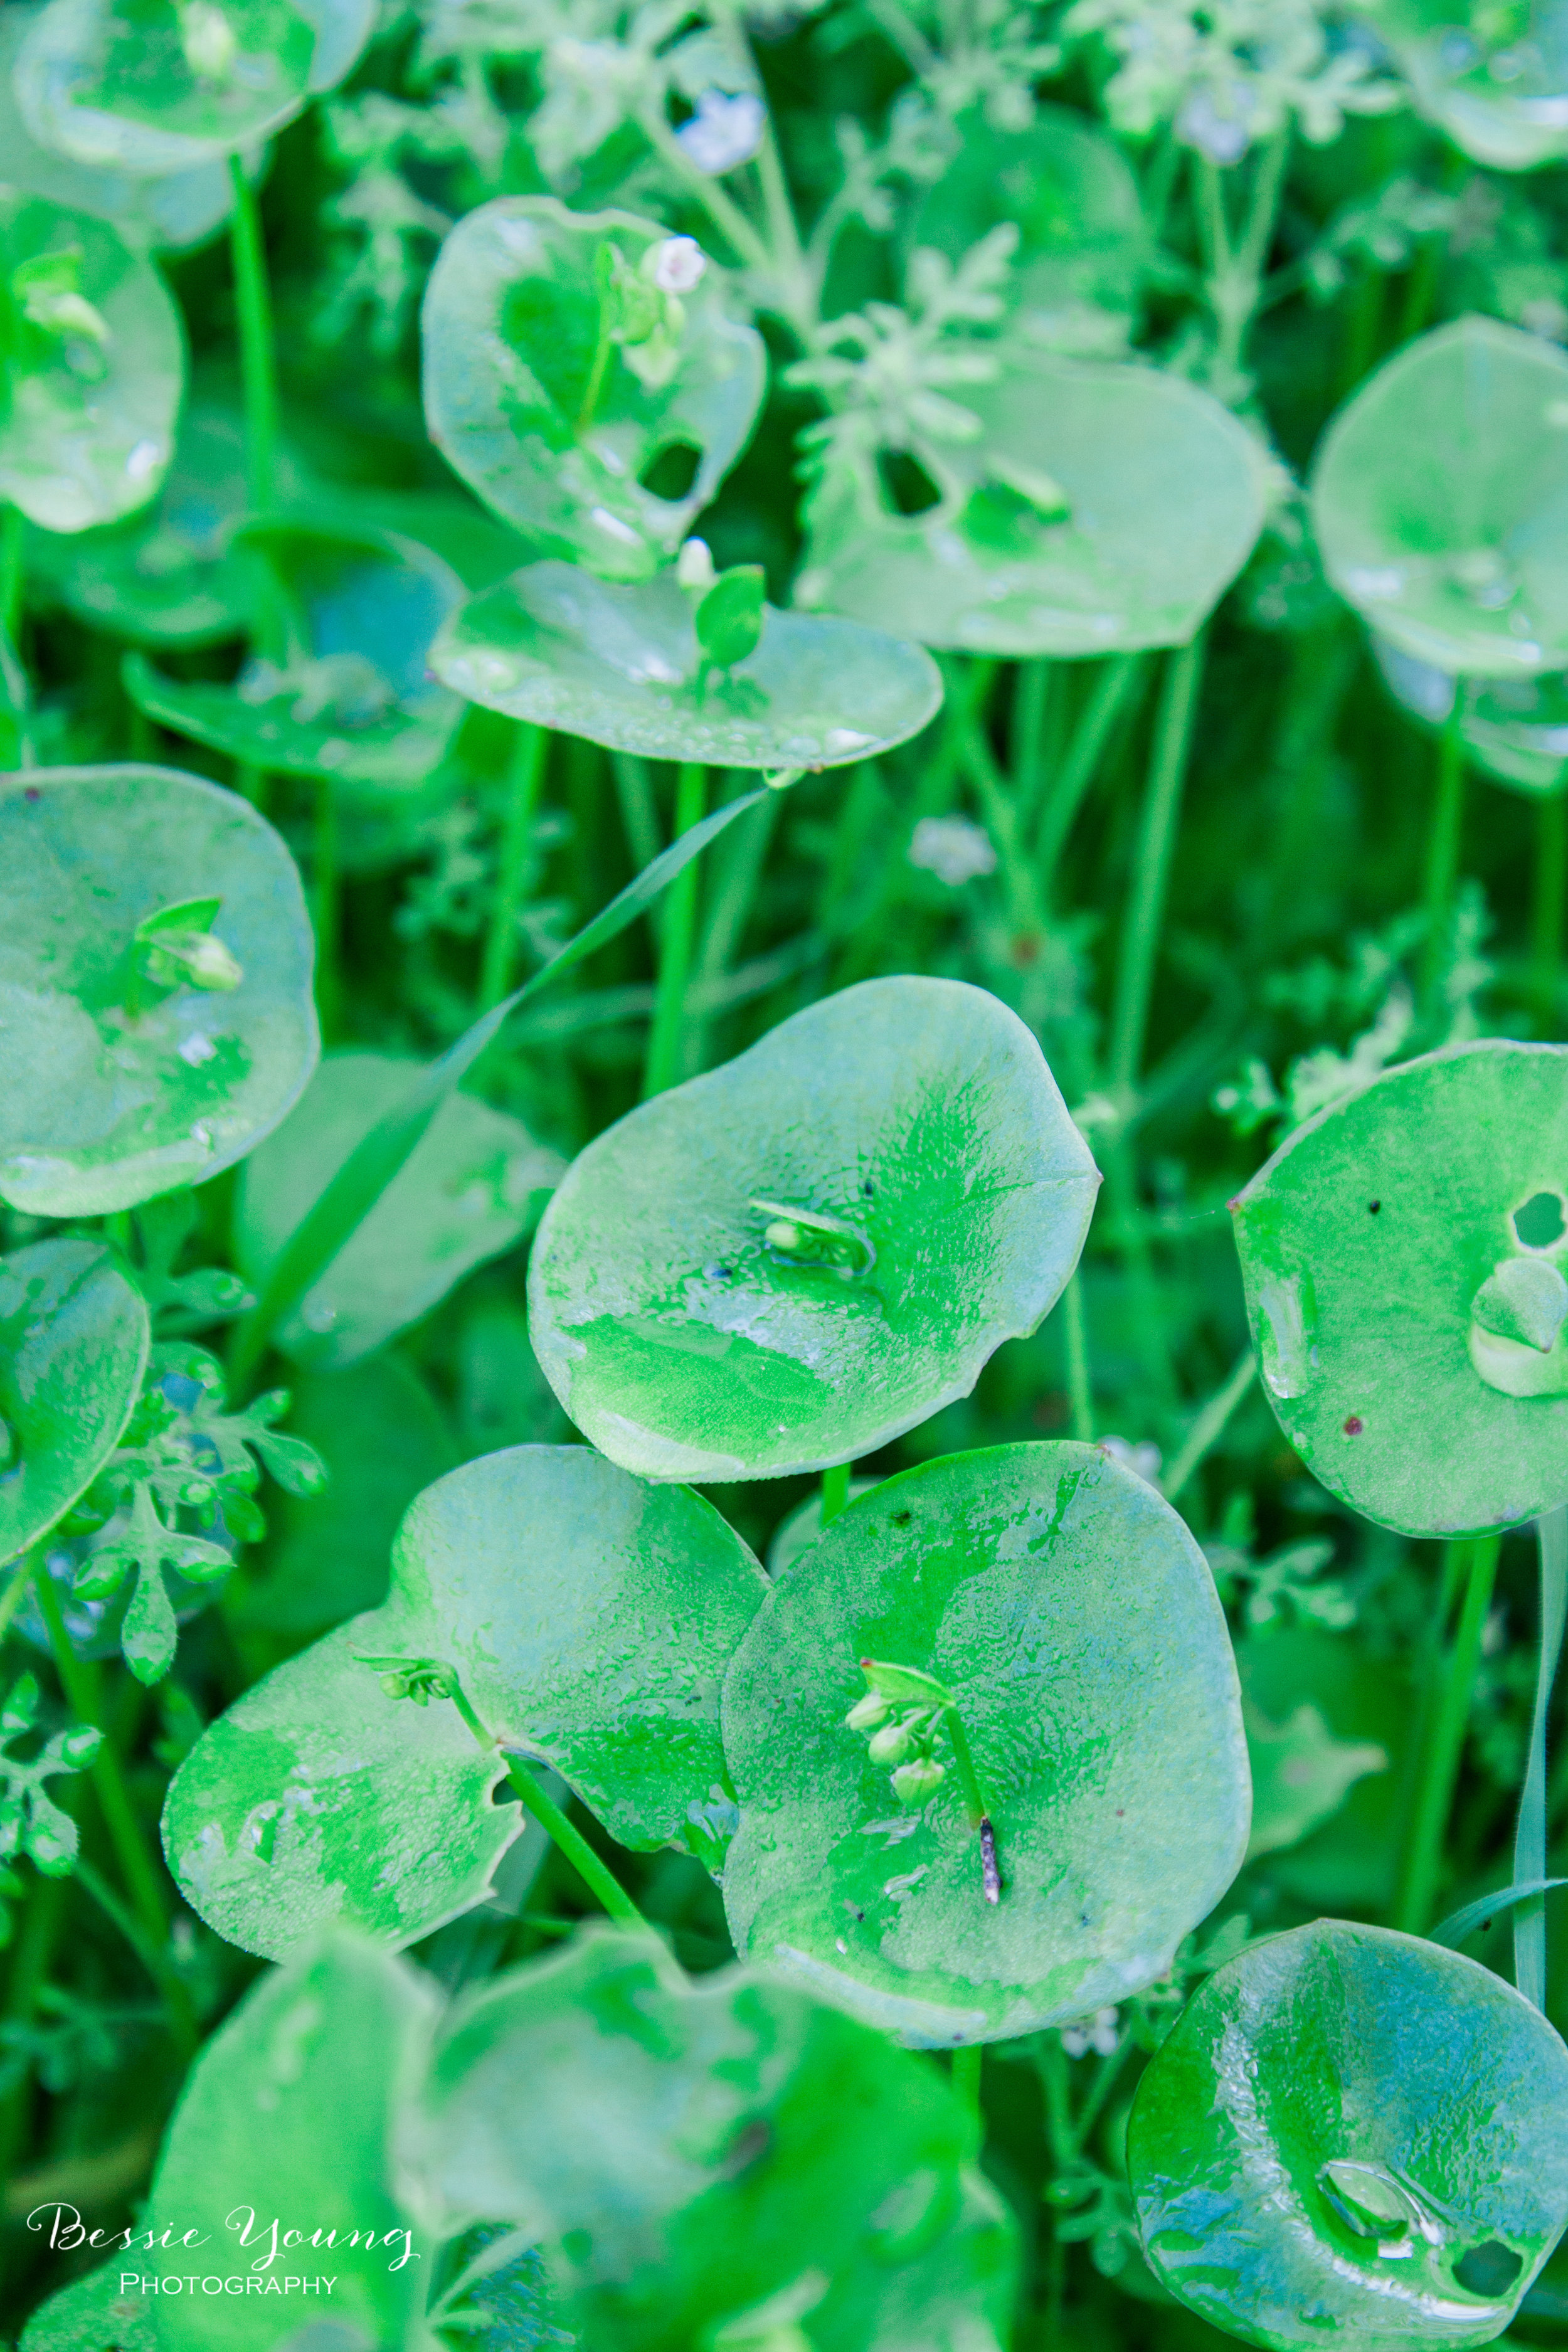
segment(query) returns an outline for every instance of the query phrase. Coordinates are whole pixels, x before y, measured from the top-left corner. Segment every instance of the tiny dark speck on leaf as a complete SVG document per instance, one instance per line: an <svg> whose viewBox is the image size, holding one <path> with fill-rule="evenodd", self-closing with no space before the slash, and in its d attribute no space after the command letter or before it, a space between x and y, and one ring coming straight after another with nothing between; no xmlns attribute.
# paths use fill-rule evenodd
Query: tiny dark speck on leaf
<svg viewBox="0 0 1568 2352"><path fill-rule="evenodd" d="M41 798L41 791L36 787L25 787L24 798L28 802L35 803L39 802Z"/></svg>
<svg viewBox="0 0 1568 2352"><path fill-rule="evenodd" d="M1116 1818L1120 1819L1124 1817L1124 1809L1119 1808L1116 1811Z"/></svg>
<svg viewBox="0 0 1568 2352"><path fill-rule="evenodd" d="M1380 1213L1382 1203L1380 1200L1374 1199L1368 1203L1369 1213L1375 1215Z"/></svg>
<svg viewBox="0 0 1568 2352"><path fill-rule="evenodd" d="M913 1516L911 1511L906 1509L891 1514L891 1524L898 1526L903 1526L910 1523Z"/></svg>
<svg viewBox="0 0 1568 2352"><path fill-rule="evenodd" d="M1365 1425L1361 1417L1352 1414L1347 1417L1343 1424L1344 1433L1349 1436L1356 1436L1362 1433Z"/></svg>

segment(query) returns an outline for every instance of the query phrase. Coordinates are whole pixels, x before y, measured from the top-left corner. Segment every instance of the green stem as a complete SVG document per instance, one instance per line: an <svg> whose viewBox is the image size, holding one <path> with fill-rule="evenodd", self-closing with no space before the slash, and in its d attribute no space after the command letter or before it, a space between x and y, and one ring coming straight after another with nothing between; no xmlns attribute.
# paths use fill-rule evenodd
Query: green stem
<svg viewBox="0 0 1568 2352"><path fill-rule="evenodd" d="M19 636L23 607L25 523L20 509L8 501L0 500L0 632L19 657Z"/></svg>
<svg viewBox="0 0 1568 2352"><path fill-rule="evenodd" d="M1257 1375L1257 1362L1249 1346L1238 1359L1226 1382L1199 1412L1186 1440L1161 1484L1166 1500L1173 1504L1224 1432L1231 1417L1250 1389Z"/></svg>
<svg viewBox="0 0 1568 2352"><path fill-rule="evenodd" d="M599 405L615 348L614 339L610 331L606 304L601 299L598 339L574 426L575 436L580 440L592 425Z"/></svg>
<svg viewBox="0 0 1568 2352"><path fill-rule="evenodd" d="M57 1670L68 1706L80 1721L99 1728L103 1736L91 1769L103 1818L137 1916L148 1936L162 1945L167 1937L167 1912L160 1876L132 1801L107 1717L96 1672L72 1647L47 1559L38 1557L34 1580Z"/></svg>
<svg viewBox="0 0 1568 2352"><path fill-rule="evenodd" d="M339 969L338 815L334 787L324 776L316 781L311 875L312 919L316 940L316 996L322 1034L329 1040L336 1032L340 1000Z"/></svg>
<svg viewBox="0 0 1568 2352"><path fill-rule="evenodd" d="M1037 938L1044 923L1037 876L1026 849L1016 800L998 765L984 729L977 719L967 719L962 734L962 755L979 799L987 831L996 849L1010 924L1017 939Z"/></svg>
<svg viewBox="0 0 1568 2352"><path fill-rule="evenodd" d="M1424 898L1427 927L1423 962L1424 992L1430 1002L1440 978L1448 944L1448 935L1459 866L1462 832L1466 751L1461 730L1463 685L1456 681L1455 701L1439 740L1436 782L1427 841Z"/></svg>
<svg viewBox="0 0 1568 2352"><path fill-rule="evenodd" d="M1066 680L1058 666L1046 657L1021 663L1016 672L1007 756L1013 790L1026 835L1033 831L1049 776L1058 763L1051 756L1050 733Z"/></svg>
<svg viewBox="0 0 1568 2352"><path fill-rule="evenodd" d="M1568 792L1559 792L1538 803L1536 851L1532 872L1531 924L1531 953L1533 986L1539 1018L1548 1032L1556 1024L1557 994L1563 960L1565 897L1568 893Z"/></svg>
<svg viewBox="0 0 1568 2352"><path fill-rule="evenodd" d="M29 1552L13 1565L10 1580L0 1597L0 1642L4 1641L29 1588L35 1559L40 1555Z"/></svg>
<svg viewBox="0 0 1568 2352"><path fill-rule="evenodd" d="M647 1921L610 1871L567 1817L533 1779L522 1759L501 1749L508 1776L525 1810L539 1823L611 1917L626 1925L651 1933ZM451 1694L454 1704L478 1746L489 1752L500 1749L500 1743L481 1721L456 1680Z"/></svg>
<svg viewBox="0 0 1568 2352"><path fill-rule="evenodd" d="M1096 2078L1073 2125L1073 2136L1076 2148L1080 2151L1088 2145L1112 2091L1136 2045L1131 2033L1124 2032L1115 2050L1100 2058Z"/></svg>
<svg viewBox="0 0 1568 2352"><path fill-rule="evenodd" d="M1093 1443L1094 1432L1092 1385L1081 1274L1076 1268L1063 1292L1064 1338L1072 1435L1079 1443Z"/></svg>
<svg viewBox="0 0 1568 2352"><path fill-rule="evenodd" d="M1394 1926L1412 1933L1423 1933L1432 1916L1445 1842L1498 1565L1500 1538L1487 1537L1468 1540L1464 1599L1459 1624L1447 1658L1439 1652L1436 1662L1437 1681L1395 1907Z"/></svg>
<svg viewBox="0 0 1568 2352"><path fill-rule="evenodd" d="M681 871L668 889L660 939L656 1001L645 1068L643 1097L646 1100L664 1091L676 1081L680 1062L684 1015L696 916L698 879L695 861ZM705 806L706 772L702 764L687 762L679 771L674 835L678 838L700 821Z"/></svg>
<svg viewBox="0 0 1568 2352"><path fill-rule="evenodd" d="M1547 1877L1547 1800L1546 1737L1556 1671L1568 1614L1568 1507L1561 1507L1538 1521L1540 1608L1537 1677L1525 1781L1520 1805L1513 1864L1514 1884L1532 1883ZM1544 1899L1537 1896L1518 1905L1513 1920L1515 1979L1519 1990L1539 2009L1545 2009L1546 1945Z"/></svg>
<svg viewBox="0 0 1568 2352"><path fill-rule="evenodd" d="M820 1524L825 1529L847 1504L852 1465L847 1463L826 1468L822 1475Z"/></svg>
<svg viewBox="0 0 1568 2352"><path fill-rule="evenodd" d="M193 2058L199 2042L199 2032L190 1992L172 1964L165 1943L153 1938L93 1866L79 1854L74 1864L72 1874L132 1948L163 1997L172 2038L184 2061Z"/></svg>
<svg viewBox="0 0 1568 2352"><path fill-rule="evenodd" d="M248 505L253 513L265 513L274 501L279 408L271 301L265 247L256 192L237 152L228 158L233 198L231 246L245 411Z"/></svg>
<svg viewBox="0 0 1568 2352"><path fill-rule="evenodd" d="M699 200L742 262L765 277L771 274L771 257L759 233L725 190L695 165L658 109L649 107L637 116L639 126L658 153Z"/></svg>
<svg viewBox="0 0 1568 2352"><path fill-rule="evenodd" d="M62 1878L42 1879L32 1890L10 1965L4 2014L7 2024L27 2024L37 2012L64 1919L66 1884ZM25 2074L0 2103L0 2177L10 2179L27 2136L31 2086Z"/></svg>
<svg viewBox="0 0 1568 2352"><path fill-rule="evenodd" d="M1056 868L1082 802L1095 776L1115 725L1146 671L1142 656L1130 654L1103 663L1077 721L1060 772L1051 783L1040 818L1036 847L1036 863L1041 898L1047 908L1051 905Z"/></svg>
<svg viewBox="0 0 1568 2352"><path fill-rule="evenodd" d="M728 854L716 857L695 974L700 985L716 989L741 947L784 796L776 793L758 807L751 819L736 826L724 845ZM689 1024L685 1074L706 1068L713 1015L699 1013Z"/></svg>
<svg viewBox="0 0 1568 2352"><path fill-rule="evenodd" d="M517 942L517 913L530 866L534 821L545 761L546 734L543 729L522 721L518 727L509 773L508 803L493 901L482 959L478 1010L484 1012L497 1004L509 993L512 984Z"/></svg>
<svg viewBox="0 0 1568 2352"><path fill-rule="evenodd" d="M982 2086L984 2044L977 2043L955 2048L952 2052L951 2080L953 2092L965 2109L983 2126Z"/></svg>
<svg viewBox="0 0 1568 2352"><path fill-rule="evenodd" d="M982 1790L969 1744L956 1708L950 1706L944 1711L943 1719L952 1748L955 1763L972 1827L980 1832L983 1887L987 1904L998 1904L1001 1891L997 1854L990 1807Z"/></svg>
<svg viewBox="0 0 1568 2352"><path fill-rule="evenodd" d="M1122 929L1110 1054L1110 1076L1114 1090L1130 1095L1142 1066L1156 958L1184 779L1190 756L1206 647L1206 631L1169 656L1157 715L1145 800L1130 898Z"/></svg>

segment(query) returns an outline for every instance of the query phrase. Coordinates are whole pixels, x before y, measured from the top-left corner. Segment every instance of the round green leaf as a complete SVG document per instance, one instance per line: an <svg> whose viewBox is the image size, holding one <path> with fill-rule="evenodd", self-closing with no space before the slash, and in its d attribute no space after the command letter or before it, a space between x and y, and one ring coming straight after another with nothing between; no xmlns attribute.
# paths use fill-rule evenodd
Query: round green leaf
<svg viewBox="0 0 1568 2352"><path fill-rule="evenodd" d="M956 265L991 231L1009 221L1018 228L1010 289L1012 327L1028 341L1048 350L1095 356L1118 355L1127 344L1138 307L1147 235L1137 182L1115 141L1081 114L1066 108L1041 105L1026 131L998 130L979 110L958 118L952 128L963 142L915 211L910 235L913 246L937 248Z"/></svg>
<svg viewBox="0 0 1568 2352"><path fill-rule="evenodd" d="M1212 1575L1185 1527L1152 1487L1094 1446L1058 1444L1008 1446L947 1457L888 1480L845 1511L777 1580L738 1650L724 1685L723 1736L742 1818L723 1877L726 1907L738 1952L913 2042L954 2044L1016 2036L1121 2000L1166 1970L1177 1944L1212 1907L1239 1867L1248 1832L1248 1776L1236 1670ZM965 1801L955 1747L939 1735L940 1783L921 1801L904 1802L846 1714L867 1692L866 1658L932 1677L952 1696L995 1836L1001 1899L985 1899L982 1847Z"/></svg>
<svg viewBox="0 0 1568 2352"><path fill-rule="evenodd" d="M609 584L570 564L551 561L531 565L465 604L445 625L431 652L432 668L455 691L490 709L646 756L747 768L820 768L863 761L920 731L942 704L941 673L919 647L845 620L780 612L765 605L758 648L724 674L706 673L690 601L669 572L634 587Z"/></svg>
<svg viewBox="0 0 1568 2352"><path fill-rule="evenodd" d="M290 645L279 661L253 655L232 686L169 677L136 656L125 665L125 683L140 709L161 724L256 767L395 793L418 791L443 758L463 714L463 704L431 677L428 664L432 639L442 622L462 601L462 582L439 557L415 542L367 525L358 529L298 519L247 525L234 535L234 547L260 554L275 584Z"/></svg>
<svg viewBox="0 0 1568 2352"><path fill-rule="evenodd" d="M1371 644L1380 672L1394 700L1429 730L1441 730L1448 722L1458 699L1458 731L1472 762L1493 780L1532 797L1552 797L1568 782L1568 679L1561 673L1493 679L1462 678L1409 655L1374 634Z"/></svg>
<svg viewBox="0 0 1568 2352"><path fill-rule="evenodd" d="M110 1213L216 1173L249 1151L296 1101L317 1059L318 1037L311 992L312 940L297 872L275 831L238 796L174 770L130 765L31 770L0 783L0 1198L30 1213L64 1217ZM218 901L206 940L241 975L233 986L182 985L138 993L138 927L165 910Z"/></svg>
<svg viewBox="0 0 1568 2352"><path fill-rule="evenodd" d="M470 1993L449 2011L406 2144L431 2204L453 2218L510 2219L545 2242L581 2340L611 2352L684 2352L698 2344L809 2344L819 2352L942 2352L952 2344L994 2345L1006 2332L1014 2288L1015 2230L1005 2208L973 2168L977 2131L935 2069L841 2015L733 1969L689 1984L656 1943L593 1931L566 1950ZM791 2317L809 2323L809 2336L782 2333Z"/></svg>
<svg viewBox="0 0 1568 2352"><path fill-rule="evenodd" d="M91 1482L118 1444L140 1391L149 1348L149 1322L143 1299L105 1249L93 1241L64 1238L40 1242L0 1260L0 1562L16 1559L55 1523Z"/></svg>
<svg viewBox="0 0 1568 2352"><path fill-rule="evenodd" d="M1189 641L1251 551L1265 517L1263 454L1246 429L1201 388L1143 366L1080 362L1040 353L1017 355L991 383L962 386L962 403L980 422L975 438L913 446L936 501L914 514L897 510L869 451L844 443L828 458L807 503L808 557L795 591L798 604L837 612L934 646L1016 657L1098 656Z"/></svg>
<svg viewBox="0 0 1568 2352"><path fill-rule="evenodd" d="M363 1657L437 1657L456 1667L469 1702L500 1741L550 1763L623 1844L644 1851L674 1841L716 1864L734 1819L717 1727L720 1678L764 1589L761 1568L712 1507L680 1487L645 1486L584 1448L533 1446L492 1454L439 1479L408 1511L394 1549L391 1598L264 1678L205 1734L172 1785L163 1822L170 1863L193 1906L228 1940L275 1956L320 1922L342 1916L405 1944L485 1898L495 1865L521 1826L517 1810L489 1801L502 1777L501 1759L476 1745L452 1705L392 1699Z"/></svg>
<svg viewBox="0 0 1568 2352"><path fill-rule="evenodd" d="M339 1933L324 1937L282 1969L265 1974L203 2049L182 2094L154 2179L147 2213L174 2222L169 2243L126 2253L122 2267L167 2281L196 2272L197 2292L162 2292L156 2298L160 2352L272 2352L303 2319L331 2315L329 2344L391 2346L416 2342L433 2261L398 2180L396 2134L425 2063L437 2001L428 1982L365 1939ZM279 2294L205 2291L205 2276L277 2280ZM281 2282L289 2275L335 2278L331 2296L288 2294ZM276 2265L267 2264L275 2215L280 2227ZM200 2252L179 2242L186 2230L201 2232ZM285 2249L281 2231L298 2230L303 2243Z"/></svg>
<svg viewBox="0 0 1568 2352"><path fill-rule="evenodd" d="M161 179L139 179L116 170L94 170L38 144L24 122L13 85L14 68L25 37L42 12L45 0L9 0L0 14L0 151L5 182L13 187L111 222L128 244L181 249L202 243L227 220L233 194L226 168L216 161Z"/></svg>
<svg viewBox="0 0 1568 2352"><path fill-rule="evenodd" d="M1060 1294L1082 1247L1099 1177L1030 1031L995 997L961 982L913 975L869 982L805 1008L731 1064L644 1104L596 1139L573 1164L542 1219L529 1268L530 1327L541 1364L574 1422L607 1454L647 1476L711 1480L777 1476L867 1454L972 1389L982 1367L1005 1339L1031 1333Z"/></svg>
<svg viewBox="0 0 1568 2352"><path fill-rule="evenodd" d="M128 247L111 226L82 211L0 187L0 497L45 530L75 531L119 519L148 502L170 462L184 373L184 335L176 310L153 264Z"/></svg>
<svg viewBox="0 0 1568 2352"><path fill-rule="evenodd" d="M1517 1283L1568 1303L1560 1267L1568 1263L1568 1047L1489 1040L1442 1051L1405 1065L1330 1107L1292 1134L1231 1204L1250 1318L1268 1396L1285 1433L1317 1479L1366 1517L1414 1535L1450 1534L1513 1526L1568 1500L1568 1346L1524 1303L1510 1312L1507 1295Z"/></svg>
<svg viewBox="0 0 1568 2352"><path fill-rule="evenodd" d="M1408 80L1417 110L1476 163L1504 171L1529 170L1568 154L1568 44L1560 0L1531 0L1502 9L1457 0L1380 0L1375 22Z"/></svg>
<svg viewBox="0 0 1568 2352"><path fill-rule="evenodd" d="M1334 420L1323 442L1311 485L1313 523L1331 582L1384 637L1406 653L1448 672L1507 678L1568 665L1568 356L1538 337L1487 318L1469 317L1418 339L1379 369Z"/></svg>
<svg viewBox="0 0 1568 2352"><path fill-rule="evenodd" d="M36 2310L22 2331L19 2352L163 2352L156 2328L156 2302L132 2287L122 2294L120 2287L121 2263L112 2254L106 2264L55 2292Z"/></svg>
<svg viewBox="0 0 1568 2352"><path fill-rule="evenodd" d="M1460 2348L1489 2341L1508 2322L1568 2219L1568 2151L1561 2124L1568 2101L1568 2051L1538 2010L1483 1967L1415 1937L1328 1919L1272 1937L1217 1969L1198 1990L1143 2077L1132 2114L1127 2158L1148 2260L1168 2291L1228 2336L1286 2352L1339 2335L1373 2352L1426 2343Z"/></svg>
<svg viewBox="0 0 1568 2352"><path fill-rule="evenodd" d="M676 297L679 330L666 345L605 342L602 332L610 314L603 278L608 258L640 284L670 235L660 224L617 212L576 215L551 197L500 197L470 212L447 237L429 282L423 312L424 401L430 436L458 474L493 509L551 554L580 559L605 579L647 580L676 549L748 441L766 379L763 346L754 331L729 315L727 283L710 263L695 288ZM666 495L652 486L688 470L690 478Z"/></svg>
<svg viewBox="0 0 1568 2352"><path fill-rule="evenodd" d="M537 1144L520 1121L468 1095L450 1093L412 1155L275 1337L283 1351L300 1362L341 1366L357 1361L435 1306L473 1267L517 1243L564 1168L559 1156ZM321 1064L291 1116L247 1163L236 1197L236 1261L258 1292L289 1238L364 1135L405 1096L421 1066L416 1059L367 1052L332 1054Z"/></svg>
<svg viewBox="0 0 1568 2352"><path fill-rule="evenodd" d="M248 508L243 420L229 404L189 407L181 424L173 463L159 498L128 523L68 537L37 533L28 549L29 575L46 583L71 612L87 624L137 645L205 645L244 635L250 624L255 600L254 562L231 541ZM280 495L300 495L303 478L286 453L279 453Z"/></svg>
<svg viewBox="0 0 1568 2352"><path fill-rule="evenodd" d="M46 148L80 162L148 179L191 171L257 146L298 115L312 93L333 86L351 68L374 21L373 0L202 0L199 7L174 0L51 0L23 43L14 73L17 101L32 136Z"/></svg>

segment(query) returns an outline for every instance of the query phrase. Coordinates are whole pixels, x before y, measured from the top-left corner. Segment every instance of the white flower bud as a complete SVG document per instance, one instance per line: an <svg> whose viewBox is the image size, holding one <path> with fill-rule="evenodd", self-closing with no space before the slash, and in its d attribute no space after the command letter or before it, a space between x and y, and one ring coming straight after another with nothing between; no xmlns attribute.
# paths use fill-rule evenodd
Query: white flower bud
<svg viewBox="0 0 1568 2352"><path fill-rule="evenodd" d="M708 266L708 258L695 239L689 236L676 236L665 239L648 251L653 283L665 293L682 295L691 292L700 281Z"/></svg>
<svg viewBox="0 0 1568 2352"><path fill-rule="evenodd" d="M676 568L678 585L689 592L704 593L712 586L717 576L708 544L701 538L692 537L685 541L679 549Z"/></svg>
<svg viewBox="0 0 1568 2352"><path fill-rule="evenodd" d="M904 1724L892 1723L875 1732L869 1742L868 1752L873 1764L891 1766L902 1763L910 1755L913 1743L910 1729Z"/></svg>
<svg viewBox="0 0 1568 2352"><path fill-rule="evenodd" d="M946 1777L946 1768L932 1758L918 1758L899 1767L891 1775L893 1790L900 1801L919 1802L933 1793Z"/></svg>
<svg viewBox="0 0 1568 2352"><path fill-rule="evenodd" d="M851 1709L845 1719L847 1727L857 1731L871 1729L884 1721L890 1710L889 1702L879 1695L868 1692Z"/></svg>

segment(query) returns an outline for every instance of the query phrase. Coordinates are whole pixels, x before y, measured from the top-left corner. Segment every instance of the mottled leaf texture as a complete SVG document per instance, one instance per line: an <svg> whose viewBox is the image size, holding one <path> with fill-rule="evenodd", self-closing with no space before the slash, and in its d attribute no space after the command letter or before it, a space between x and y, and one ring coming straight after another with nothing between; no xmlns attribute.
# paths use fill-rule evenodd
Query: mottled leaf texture
<svg viewBox="0 0 1568 2352"><path fill-rule="evenodd" d="M60 1238L30 1244L0 1261L0 1562L14 1559L52 1527L95 1477L119 1442L138 1396L149 1349L149 1318L142 1298L103 1246L89 1239Z"/></svg>

